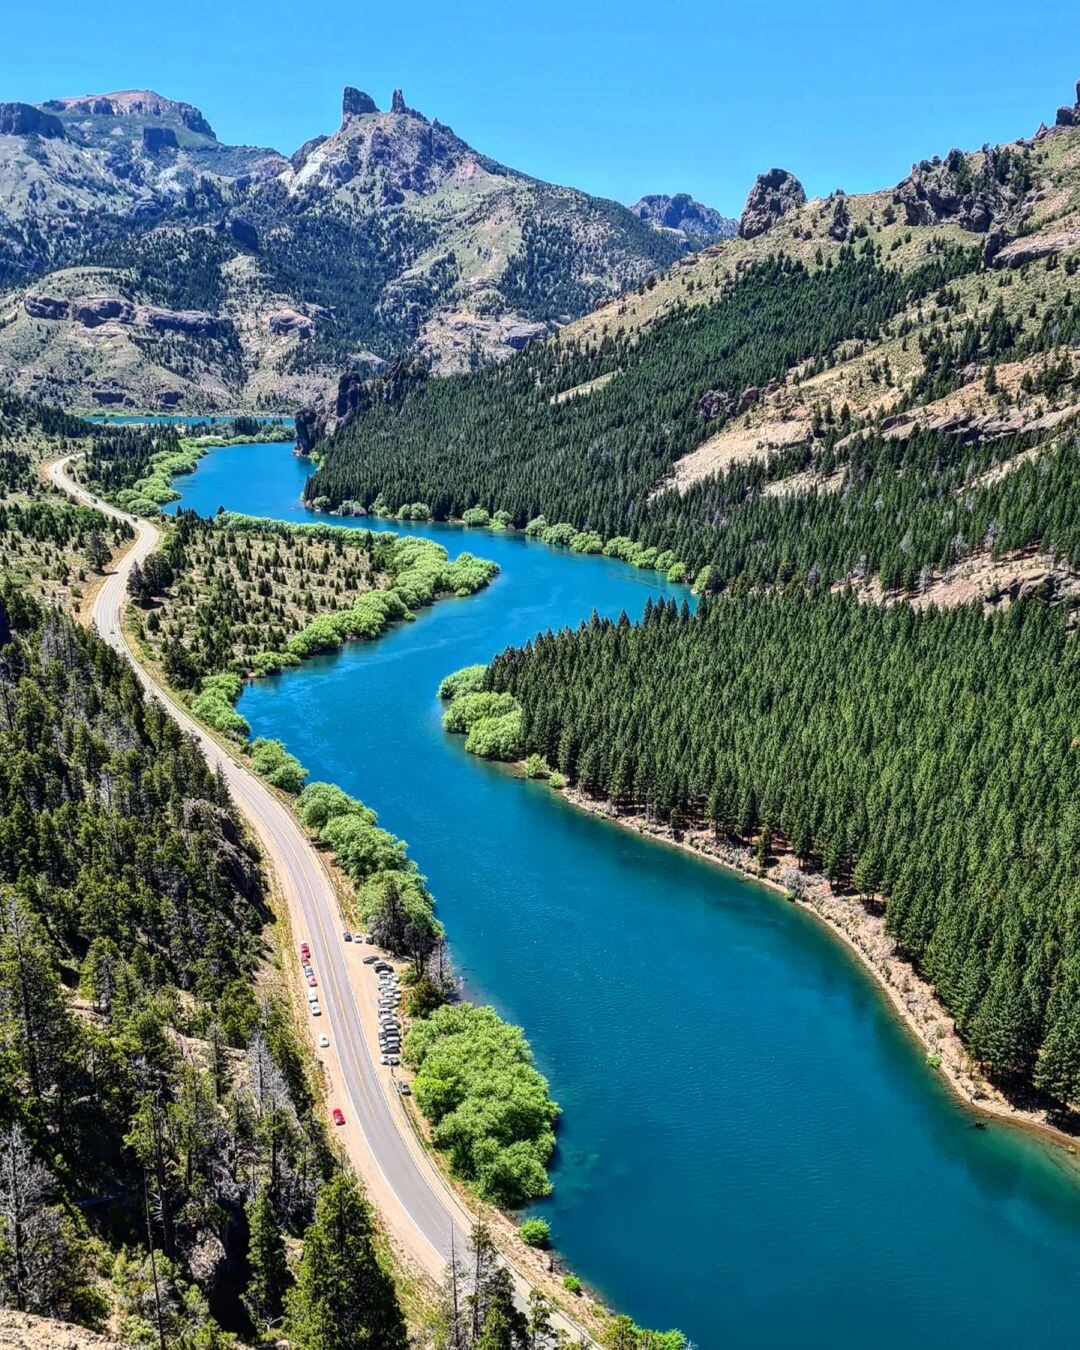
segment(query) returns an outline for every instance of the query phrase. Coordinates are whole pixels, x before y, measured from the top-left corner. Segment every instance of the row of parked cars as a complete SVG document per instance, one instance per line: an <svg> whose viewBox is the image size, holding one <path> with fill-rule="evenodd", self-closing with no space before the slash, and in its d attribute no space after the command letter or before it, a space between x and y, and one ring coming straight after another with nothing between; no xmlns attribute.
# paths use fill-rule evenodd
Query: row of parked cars
<svg viewBox="0 0 1080 1350"><path fill-rule="evenodd" d="M401 992L396 972L388 962L377 959L368 963L372 965L378 982L379 1047L382 1065L397 1066L400 1062L402 1028L400 1018Z"/></svg>

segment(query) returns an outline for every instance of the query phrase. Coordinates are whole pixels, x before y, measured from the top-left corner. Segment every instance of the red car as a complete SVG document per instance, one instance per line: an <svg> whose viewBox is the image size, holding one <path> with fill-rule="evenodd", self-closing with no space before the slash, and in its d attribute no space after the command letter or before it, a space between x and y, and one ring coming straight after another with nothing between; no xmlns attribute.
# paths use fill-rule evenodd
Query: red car
<svg viewBox="0 0 1080 1350"><path fill-rule="evenodd" d="M303 962L306 962L310 960L310 947L305 943L301 945L300 950L301 957Z"/></svg>
<svg viewBox="0 0 1080 1350"><path fill-rule="evenodd" d="M344 1115L340 1108L335 1107L332 1112L332 1117L335 1125L342 1126L345 1122Z"/></svg>
<svg viewBox="0 0 1080 1350"><path fill-rule="evenodd" d="M311 975L308 980L309 987L317 987L317 978L313 975Z"/></svg>

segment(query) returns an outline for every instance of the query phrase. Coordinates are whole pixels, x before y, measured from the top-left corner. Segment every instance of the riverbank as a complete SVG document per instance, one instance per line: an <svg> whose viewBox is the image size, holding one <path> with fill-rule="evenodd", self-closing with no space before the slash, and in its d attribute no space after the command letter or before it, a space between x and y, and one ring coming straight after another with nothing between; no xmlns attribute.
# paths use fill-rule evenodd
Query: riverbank
<svg viewBox="0 0 1080 1350"><path fill-rule="evenodd" d="M573 807L754 880L810 913L840 939L883 990L898 1017L926 1052L928 1065L938 1071L953 1093L970 1109L1035 1133L1076 1157L1080 1148L1079 1136L1055 1124L1046 1106L1022 1106L985 1078L963 1045L951 1017L932 988L897 952L896 942L885 932L884 903L873 913L855 895L836 894L823 875L800 870L795 856L780 852L762 873L754 849L716 840L711 830L703 826L678 831L639 812L620 812L610 804L570 786L552 788ZM787 873L797 874L801 881L801 894L796 894L782 878ZM524 773L524 761L513 766Z"/></svg>

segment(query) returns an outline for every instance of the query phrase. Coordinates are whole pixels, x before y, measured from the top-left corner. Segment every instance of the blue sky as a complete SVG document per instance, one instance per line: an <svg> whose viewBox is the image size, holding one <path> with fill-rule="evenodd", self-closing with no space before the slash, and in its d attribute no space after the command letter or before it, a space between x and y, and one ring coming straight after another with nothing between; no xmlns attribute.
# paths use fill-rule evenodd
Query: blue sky
<svg viewBox="0 0 1080 1350"><path fill-rule="evenodd" d="M337 127L342 84L354 83L387 107L392 87L401 86L410 104L448 123L478 149L532 174L628 202L645 193L683 190L736 215L755 174L775 164L795 172L813 196L840 187L851 193L895 183L920 157L1030 133L1067 100L1080 73L1080 3L1049 0L1007 5L998 0L752 0L748 3L564 0L379 0L259 0L187 0L164 8L126 0L53 0L35 7L7 0L0 60L0 98L38 102L48 97L135 87L190 101L202 108L223 141L274 145L288 154L311 135Z"/></svg>

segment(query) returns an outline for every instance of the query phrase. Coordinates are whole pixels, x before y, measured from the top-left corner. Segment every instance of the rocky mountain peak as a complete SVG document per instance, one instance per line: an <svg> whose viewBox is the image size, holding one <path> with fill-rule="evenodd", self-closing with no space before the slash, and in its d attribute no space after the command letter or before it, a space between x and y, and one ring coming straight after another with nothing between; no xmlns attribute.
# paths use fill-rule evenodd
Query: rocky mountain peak
<svg viewBox="0 0 1080 1350"><path fill-rule="evenodd" d="M0 106L0 135L24 135L35 134L51 139L63 139L65 135L62 123L56 116L46 113L31 105L17 102L2 102Z"/></svg>
<svg viewBox="0 0 1080 1350"><path fill-rule="evenodd" d="M698 245L708 244L733 236L737 229L737 223L714 209L694 200L689 193L681 192L673 195L655 194L645 196L629 208L639 219L655 228L678 231L687 237L688 242Z"/></svg>
<svg viewBox="0 0 1080 1350"><path fill-rule="evenodd" d="M765 173L759 175L749 193L739 224L738 233L744 239L754 238L770 229L782 216L806 203L806 193L798 179L788 171L780 168L772 168Z"/></svg>
<svg viewBox="0 0 1080 1350"><path fill-rule="evenodd" d="M409 111L405 103L402 90L400 89L395 89L392 95L391 112L397 114L404 114Z"/></svg>
<svg viewBox="0 0 1080 1350"><path fill-rule="evenodd" d="M343 127L350 118L378 112L378 108L373 98L365 92L351 86L345 86L343 93L342 110L342 123Z"/></svg>
<svg viewBox="0 0 1080 1350"><path fill-rule="evenodd" d="M201 111L192 104L168 99L150 90L126 90L105 94L95 94L50 100L40 106L50 112L73 119L107 117L156 118L179 124L191 131L217 140L215 132Z"/></svg>
<svg viewBox="0 0 1080 1350"><path fill-rule="evenodd" d="M1080 126L1080 80L1078 80L1075 87L1076 103L1071 107L1064 105L1058 109L1056 117L1056 125L1069 127Z"/></svg>

